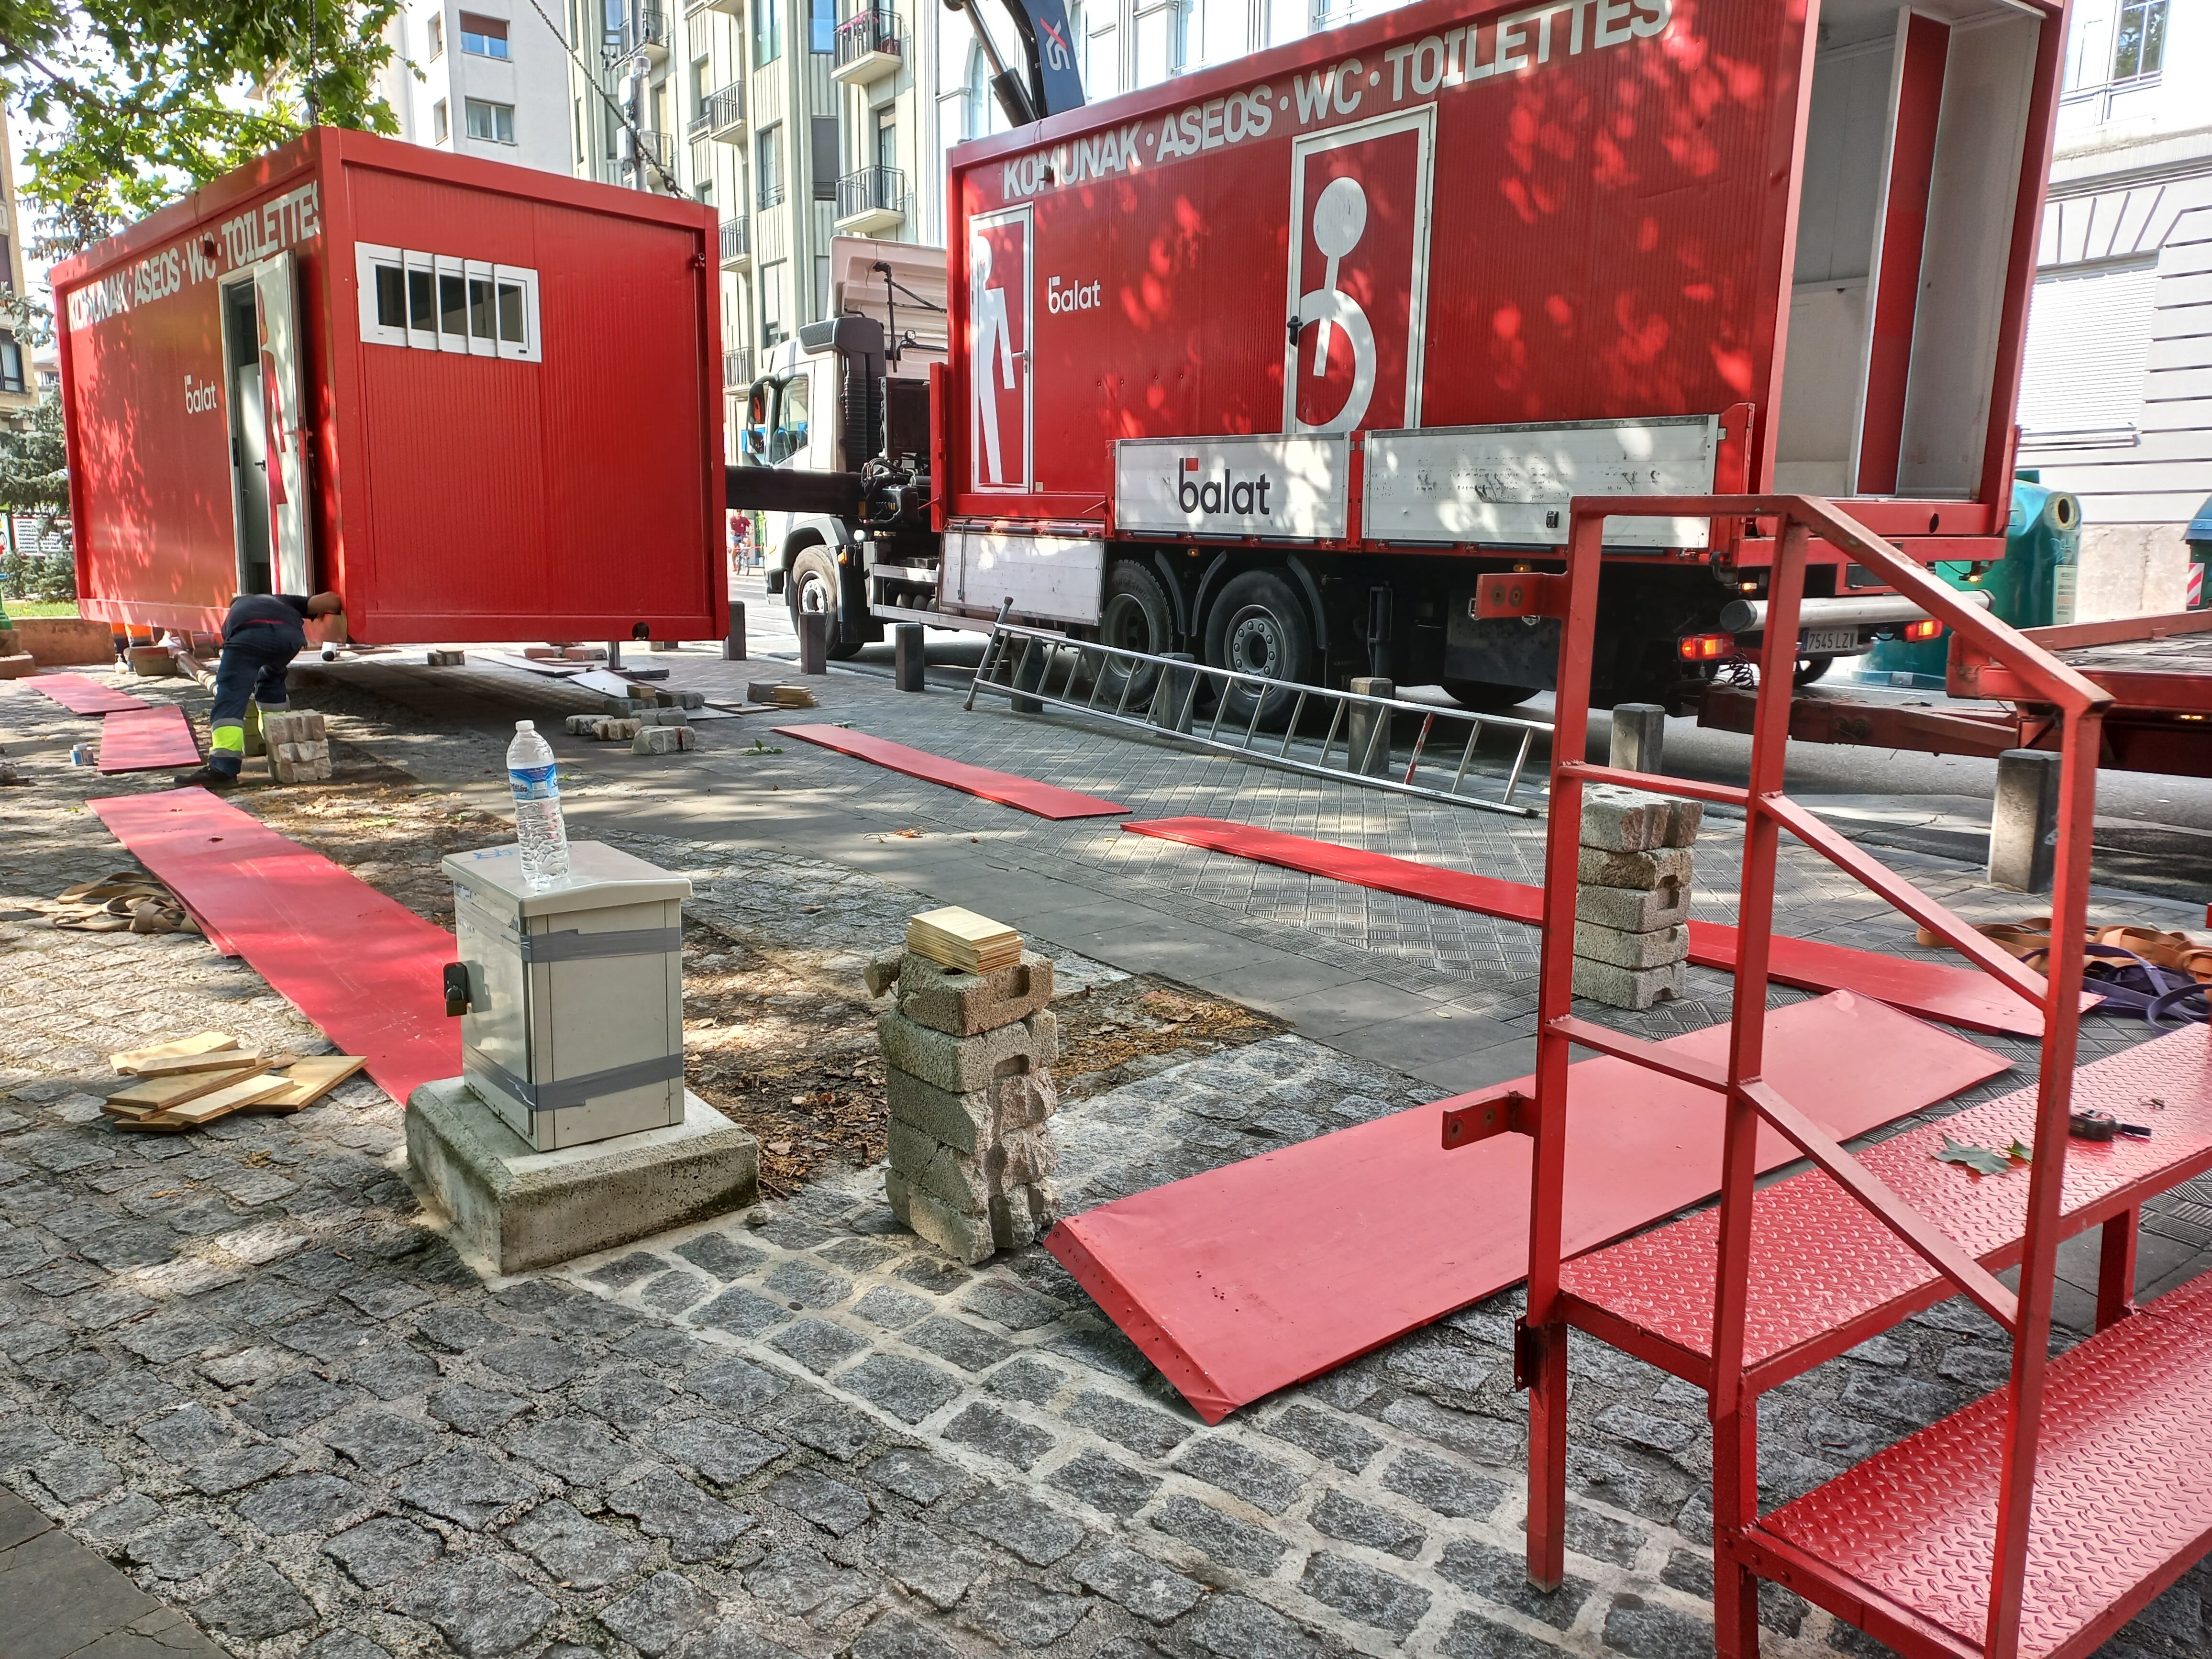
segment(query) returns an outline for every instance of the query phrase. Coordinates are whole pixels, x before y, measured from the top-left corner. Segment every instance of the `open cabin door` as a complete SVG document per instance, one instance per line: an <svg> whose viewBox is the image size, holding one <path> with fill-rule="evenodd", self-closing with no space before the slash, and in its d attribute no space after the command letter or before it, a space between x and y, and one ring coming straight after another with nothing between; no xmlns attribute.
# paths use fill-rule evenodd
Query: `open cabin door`
<svg viewBox="0 0 2212 1659"><path fill-rule="evenodd" d="M2006 289L2012 218L2033 97L2039 21L1995 0L1830 0L1821 9L1806 133L1772 488L1824 495L1973 499L1978 492Z"/></svg>
<svg viewBox="0 0 2212 1659"><path fill-rule="evenodd" d="M238 398L241 460L264 473L270 572L276 592L306 594L314 592L301 343L296 311L296 279L292 253L287 250L245 268L251 283L252 356L240 363L240 380L252 383L258 399ZM242 325L246 320L246 307L225 309ZM241 479L241 489L252 491L260 480ZM234 343L234 362L246 357ZM246 562L260 563L248 549Z"/></svg>

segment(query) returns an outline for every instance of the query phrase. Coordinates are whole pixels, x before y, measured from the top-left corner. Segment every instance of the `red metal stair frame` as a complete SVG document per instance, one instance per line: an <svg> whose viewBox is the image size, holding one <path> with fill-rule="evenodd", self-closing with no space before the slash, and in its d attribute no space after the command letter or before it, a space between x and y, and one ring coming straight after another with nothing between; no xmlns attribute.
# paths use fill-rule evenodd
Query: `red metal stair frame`
<svg viewBox="0 0 2212 1659"><path fill-rule="evenodd" d="M1525 1127L1534 1144L1528 1309L1518 1367L1530 1390L1528 1571L1537 1586L1557 1587L1564 1573L1568 1324L1626 1346L1628 1326L1563 1290L1561 1252L1567 1072L1573 1047L1592 1048L1709 1087L1723 1103L1722 1192L1714 1239L1706 1387L1714 1434L1715 1638L1721 1659L1748 1659L1758 1653L1757 1577L1775 1560L1757 1547L1756 1378L1746 1378L1746 1318L1751 1289L1755 1149L1762 1122L1779 1132L1901 1244L1984 1309L2014 1339L2010 1387L1984 1403L2002 1418L1984 1626L1971 1650L1991 1659L2018 1659L2039 1438L2045 1415L2048 1340L2075 1073L2092 819L2101 717L2112 696L1999 621L1960 604L1955 592L1826 501L1796 495L1575 498L1565 580L1548 595L1564 620L1547 845L1534 1109L1498 1132ZM2045 1011L2018 1295L1869 1167L1831 1139L1765 1081L1763 1051L1778 837L1784 830L1957 948L1967 959ZM2053 933L2047 980L2031 972L1943 907L1822 824L1782 793L1808 538L1818 535L1941 620L2060 714L2063 744ZM1777 531L1748 787L1736 789L1584 763L1602 532L1607 517L1711 516L1718 526L1771 520ZM1577 866L1583 786L1602 781L1741 807L1746 821L1730 1043L1725 1065L1686 1069L1677 1054L1573 1017L1571 999ZM1849 1619L1859 1605L1849 1571L1798 1550L1791 1585ZM1957 1656L1959 1639L1881 1620L1881 1637L1911 1654Z"/></svg>

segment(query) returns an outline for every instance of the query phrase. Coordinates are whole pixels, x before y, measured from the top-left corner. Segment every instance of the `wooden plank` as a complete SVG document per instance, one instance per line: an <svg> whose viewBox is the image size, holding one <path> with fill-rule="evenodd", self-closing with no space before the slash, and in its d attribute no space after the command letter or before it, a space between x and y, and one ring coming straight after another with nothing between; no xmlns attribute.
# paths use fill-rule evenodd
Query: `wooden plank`
<svg viewBox="0 0 2212 1659"><path fill-rule="evenodd" d="M204 1124L268 1098L289 1086L283 1078L265 1073L238 1082L186 1103L169 1109L159 1115L194 1125Z"/></svg>
<svg viewBox="0 0 2212 1659"><path fill-rule="evenodd" d="M132 1073L140 1064L208 1054L212 1051L237 1048L236 1040L226 1032L207 1031L188 1037L111 1054L111 1066L118 1073Z"/></svg>
<svg viewBox="0 0 2212 1659"><path fill-rule="evenodd" d="M258 1046L252 1045L213 1051L203 1054L175 1056L138 1063L125 1073L145 1079L160 1079L210 1070L234 1069L241 1065L259 1063L262 1058Z"/></svg>
<svg viewBox="0 0 2212 1659"><path fill-rule="evenodd" d="M1022 947L1021 935L1009 927L959 906L950 906L911 916L907 931L908 949L943 964L968 973L988 973L1018 961Z"/></svg>
<svg viewBox="0 0 2212 1659"><path fill-rule="evenodd" d="M364 1066L364 1056L328 1055L301 1059L281 1073L288 1085L284 1091L239 1109L252 1113L290 1115L315 1102Z"/></svg>
<svg viewBox="0 0 2212 1659"><path fill-rule="evenodd" d="M103 1108L112 1114L141 1114L162 1111L243 1080L262 1070L258 1062L232 1066L224 1070L185 1073L172 1077L146 1079L109 1096Z"/></svg>

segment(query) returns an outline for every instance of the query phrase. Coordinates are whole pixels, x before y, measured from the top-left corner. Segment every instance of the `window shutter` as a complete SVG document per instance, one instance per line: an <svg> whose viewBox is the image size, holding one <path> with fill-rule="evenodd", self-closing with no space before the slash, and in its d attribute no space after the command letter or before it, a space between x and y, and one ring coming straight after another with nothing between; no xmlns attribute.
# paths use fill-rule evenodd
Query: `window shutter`
<svg viewBox="0 0 2212 1659"><path fill-rule="evenodd" d="M840 169L839 121L835 116L811 118L812 178L812 197L817 201L836 201Z"/></svg>
<svg viewBox="0 0 2212 1659"><path fill-rule="evenodd" d="M2156 270L2148 266L2044 277L2034 285L2017 419L2030 438L2046 433L2131 434L2141 420L2148 356L2155 316Z"/></svg>

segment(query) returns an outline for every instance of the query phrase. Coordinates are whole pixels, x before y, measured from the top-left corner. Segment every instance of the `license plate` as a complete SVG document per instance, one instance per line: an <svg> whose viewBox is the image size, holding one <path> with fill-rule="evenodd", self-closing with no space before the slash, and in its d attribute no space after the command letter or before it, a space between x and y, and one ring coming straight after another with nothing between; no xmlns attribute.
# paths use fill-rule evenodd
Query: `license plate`
<svg viewBox="0 0 2212 1659"><path fill-rule="evenodd" d="M1855 653L1859 649L1857 629L1808 629L1803 633L1801 651L1806 655L1844 654Z"/></svg>

